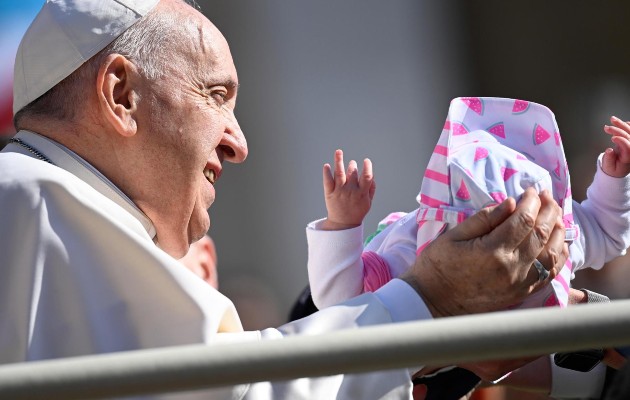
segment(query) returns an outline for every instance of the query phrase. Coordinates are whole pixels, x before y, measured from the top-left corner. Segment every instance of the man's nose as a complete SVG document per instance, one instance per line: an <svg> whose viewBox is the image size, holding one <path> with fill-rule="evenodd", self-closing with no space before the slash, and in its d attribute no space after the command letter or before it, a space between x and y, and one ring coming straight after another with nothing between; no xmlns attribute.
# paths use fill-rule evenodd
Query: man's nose
<svg viewBox="0 0 630 400"><path fill-rule="evenodd" d="M225 129L222 140L219 145L224 155L224 160L234 163L241 163L246 159L248 152L247 142L233 111L230 110L229 113L226 117L227 120Z"/></svg>

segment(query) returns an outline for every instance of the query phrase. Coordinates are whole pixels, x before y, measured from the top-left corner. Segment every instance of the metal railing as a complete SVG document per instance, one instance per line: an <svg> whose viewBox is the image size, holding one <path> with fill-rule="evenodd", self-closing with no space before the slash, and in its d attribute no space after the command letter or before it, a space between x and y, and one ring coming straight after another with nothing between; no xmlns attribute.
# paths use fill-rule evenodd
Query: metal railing
<svg viewBox="0 0 630 400"><path fill-rule="evenodd" d="M82 399L170 392L232 385L251 382L280 380L428 365L447 365L465 362L514 358L590 348L630 345L630 299L604 304L575 305L565 309L543 309L521 310L398 324L374 326L310 336L298 336L277 340L216 345L192 345L23 363L0 366L0 398L19 399Z"/></svg>

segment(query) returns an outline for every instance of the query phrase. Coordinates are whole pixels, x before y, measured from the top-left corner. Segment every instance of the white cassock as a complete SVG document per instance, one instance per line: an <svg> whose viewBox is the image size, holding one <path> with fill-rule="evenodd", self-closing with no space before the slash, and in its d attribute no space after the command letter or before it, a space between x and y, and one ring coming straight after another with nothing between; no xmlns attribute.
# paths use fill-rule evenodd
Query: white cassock
<svg viewBox="0 0 630 400"><path fill-rule="evenodd" d="M244 333L233 303L157 247L153 241L155 230L150 220L113 184L84 160L63 146L32 132L20 131L15 137L39 151L55 165L39 159L23 146L11 142L0 154L0 364L147 348L212 342L218 339L250 341L273 339L295 334L314 334L369 325L427 319L431 316L420 298L405 282L395 279L375 293L367 294L279 328ZM302 379L281 383L262 383L149 398L204 399L411 399L411 370L402 369L375 373Z"/></svg>

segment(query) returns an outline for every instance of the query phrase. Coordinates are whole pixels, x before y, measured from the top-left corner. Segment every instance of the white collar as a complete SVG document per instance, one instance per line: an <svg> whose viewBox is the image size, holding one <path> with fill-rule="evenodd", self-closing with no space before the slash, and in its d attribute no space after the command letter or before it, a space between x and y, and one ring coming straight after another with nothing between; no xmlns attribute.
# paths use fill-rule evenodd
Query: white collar
<svg viewBox="0 0 630 400"><path fill-rule="evenodd" d="M152 221L118 188L107 178L89 163L74 152L66 147L46 137L31 131L21 130L16 134L14 138L19 139L38 150L53 162L57 166L73 174L83 181L127 211L139 221L152 239L155 239L156 231ZM28 150L22 153L33 156Z"/></svg>

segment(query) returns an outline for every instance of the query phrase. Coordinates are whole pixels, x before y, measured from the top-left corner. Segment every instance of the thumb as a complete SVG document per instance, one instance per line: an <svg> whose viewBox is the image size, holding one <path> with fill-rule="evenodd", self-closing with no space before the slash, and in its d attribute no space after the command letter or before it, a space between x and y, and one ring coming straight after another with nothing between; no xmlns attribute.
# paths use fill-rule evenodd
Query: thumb
<svg viewBox="0 0 630 400"><path fill-rule="evenodd" d="M332 175L332 172L330 164L324 164L322 172L323 176L323 183L324 193L327 195L333 192L335 188L335 181Z"/></svg>
<svg viewBox="0 0 630 400"><path fill-rule="evenodd" d="M498 205L485 208L465 220L454 228L444 233L450 235L454 241L464 241L474 239L489 233L508 218L512 214L516 208L516 204L514 198L508 198Z"/></svg>
<svg viewBox="0 0 630 400"><path fill-rule="evenodd" d="M602 168L605 172L608 171L613 171L615 170L616 160L616 155L613 149L611 148L607 148L604 153L603 157L602 158Z"/></svg>

